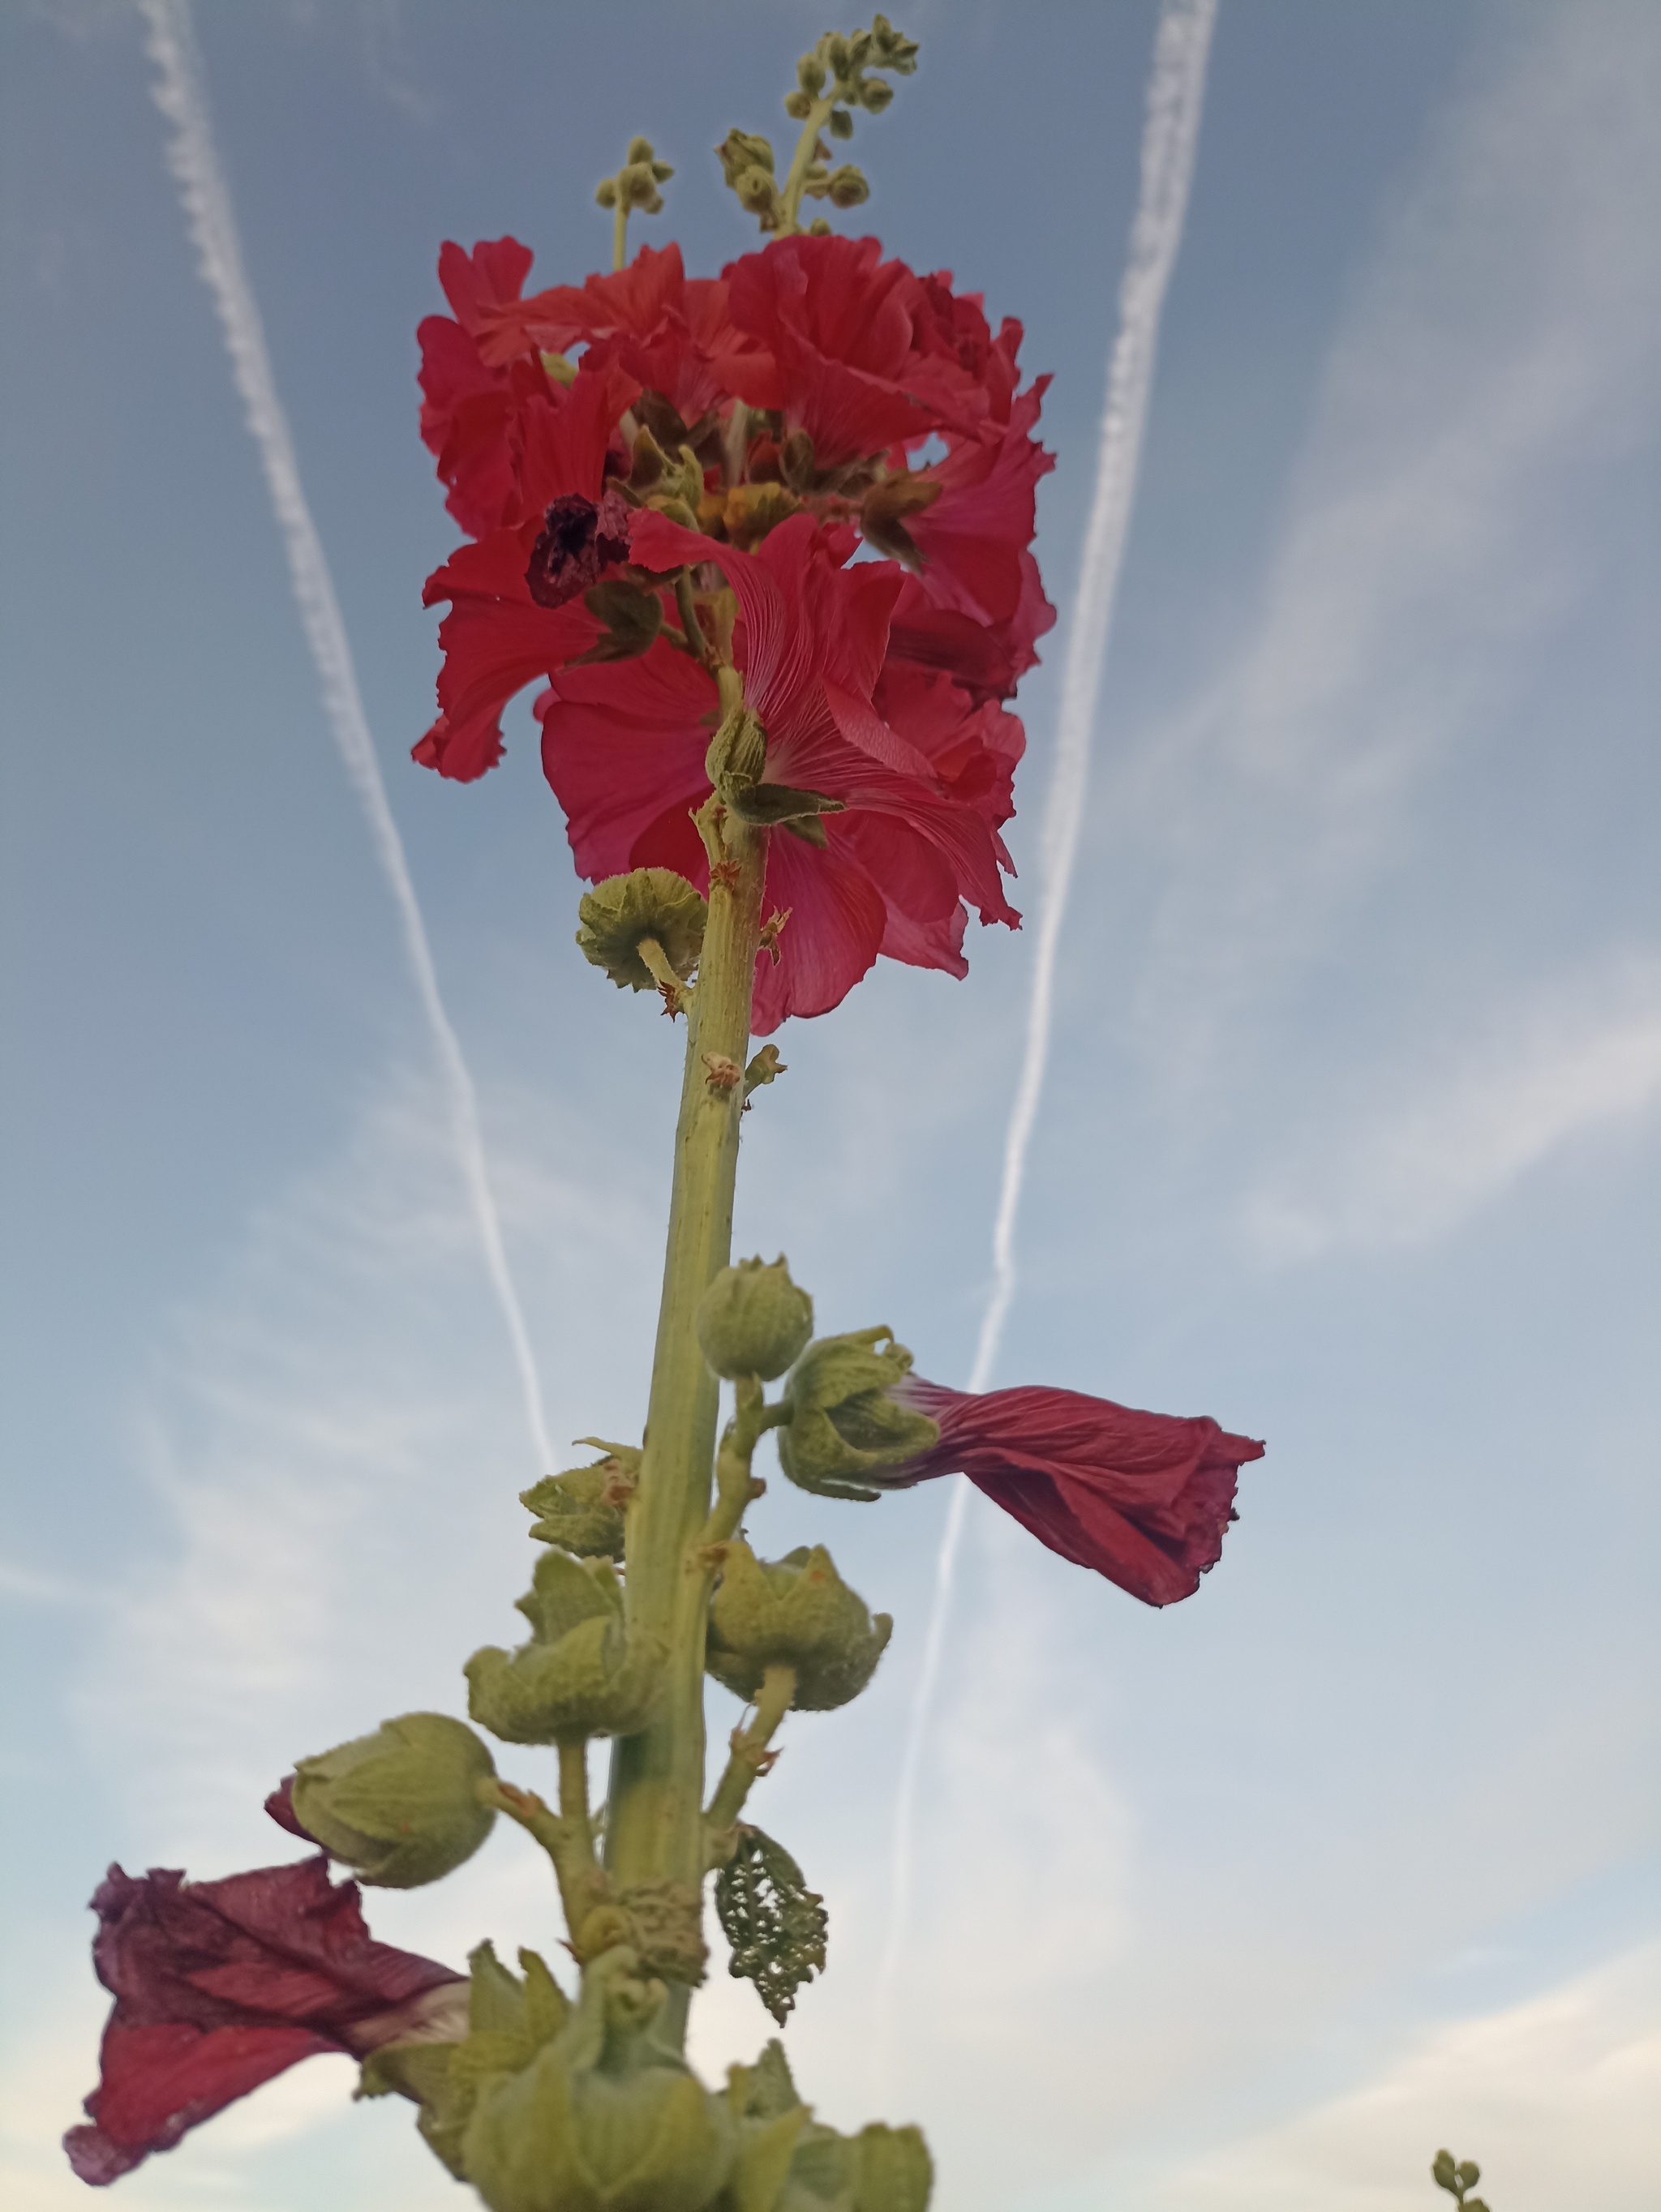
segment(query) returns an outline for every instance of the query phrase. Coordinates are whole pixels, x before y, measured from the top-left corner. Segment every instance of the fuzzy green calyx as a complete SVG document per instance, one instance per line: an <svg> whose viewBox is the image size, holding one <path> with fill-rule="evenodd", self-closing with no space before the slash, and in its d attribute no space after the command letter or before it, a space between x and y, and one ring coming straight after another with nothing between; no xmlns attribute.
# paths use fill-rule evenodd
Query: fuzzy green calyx
<svg viewBox="0 0 1661 2212"><path fill-rule="evenodd" d="M527 1744L575 1743L591 1736L633 1735L649 1720L660 1687L660 1651L625 1630L623 1594L609 1559L579 1560L562 1550L550 1550L534 1567L532 1590L515 1604L532 1626L532 1639L510 1654L495 1646L478 1650L465 1664L471 1716L503 1741Z"/></svg>
<svg viewBox="0 0 1661 2212"><path fill-rule="evenodd" d="M796 1671L793 1703L800 1711L831 1711L852 1699L868 1682L892 1633L891 1616L870 1613L862 1599L842 1581L824 1547L799 1547L779 1562L763 1564L740 1539L728 1543L720 1583L711 1603L706 1657L707 1671L747 1702L755 1698L769 1666L789 1666Z"/></svg>
<svg viewBox="0 0 1661 2212"><path fill-rule="evenodd" d="M386 1721L374 1734L297 1761L292 1794L293 1811L307 1832L373 1886L408 1889L440 1880L465 1862L486 1839L496 1815L478 1801L476 1785L496 1772L490 1751L472 1729L448 1716L419 1711Z"/></svg>
<svg viewBox="0 0 1661 2212"><path fill-rule="evenodd" d="M727 1267L715 1277L704 1293L697 1311L697 1329L701 1348L712 1371L727 1380L752 1376L769 1382L782 1375L802 1352L812 1335L812 1297L793 1283L783 1255L770 1266L757 1257Z"/></svg>
<svg viewBox="0 0 1661 2212"><path fill-rule="evenodd" d="M520 1501L536 1517L529 1534L538 1540L557 1546L580 1558L623 1559L625 1536L625 1506L633 1489L641 1455L636 1450L623 1457L624 1448L611 1448L605 1457L591 1464L545 1477L520 1493Z"/></svg>
<svg viewBox="0 0 1661 2212"><path fill-rule="evenodd" d="M607 1953L587 1970L580 2002L563 2028L514 2071L496 2072L480 2083L461 2142L465 2173L492 2212L702 2212L734 2177L740 2131L725 2098L710 2097L682 2060L653 2033L664 1996L662 1983L642 1978L636 1954L625 1946Z"/></svg>
<svg viewBox="0 0 1661 2212"><path fill-rule="evenodd" d="M650 866L605 879L584 894L579 903L580 928L575 939L586 959L605 972L618 987L641 991L666 988L666 983L684 982L697 963L708 921L707 904L690 883L672 870Z"/></svg>
<svg viewBox="0 0 1661 2212"><path fill-rule="evenodd" d="M483 2083L522 2068L569 2022L574 2008L538 1954L526 1948L519 1952L523 1984L497 1960L492 1944L486 1940L471 1954L466 2034L459 2041L396 2044L384 2046L363 2060L357 2097L372 2099L396 2092L419 2104L418 2130L438 2158L458 2179L467 2179L462 2160L462 2139Z"/></svg>
<svg viewBox="0 0 1661 2212"><path fill-rule="evenodd" d="M811 2108L801 2103L781 2044L775 2039L766 2045L754 2066L729 2069L729 2099L736 2112L752 2125L781 2126L792 2117L800 2122L777 2196L754 2200L766 2212L926 2212L932 2189L932 2161L919 2129L872 2124L851 2138L812 2121Z"/></svg>
<svg viewBox="0 0 1661 2212"><path fill-rule="evenodd" d="M782 1398L789 1416L777 1434L780 1462L788 1477L800 1486L818 1493L868 1502L881 1493L860 1478L910 1459L938 1442L939 1426L927 1416L902 1404L890 1394L911 1370L912 1356L885 1326L818 1340L809 1346L786 1379Z"/></svg>

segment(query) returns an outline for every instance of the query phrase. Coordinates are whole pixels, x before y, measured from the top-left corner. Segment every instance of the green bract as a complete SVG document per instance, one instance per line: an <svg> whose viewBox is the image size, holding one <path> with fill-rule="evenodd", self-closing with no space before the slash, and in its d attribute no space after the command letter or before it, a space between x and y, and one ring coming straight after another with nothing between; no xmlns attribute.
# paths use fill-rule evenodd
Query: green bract
<svg viewBox="0 0 1661 2212"><path fill-rule="evenodd" d="M913 1358L885 1326L818 1340L808 1346L788 1376L782 1398L791 1417L778 1433L779 1460L788 1477L804 1489L867 1501L881 1493L858 1480L863 1474L900 1464L932 1447L940 1436L937 1423L889 1395L910 1370Z"/></svg>
<svg viewBox="0 0 1661 2212"><path fill-rule="evenodd" d="M292 1792L293 1809L302 1827L330 1852L352 1866L367 1883L378 1886L413 1888L441 1879L471 1857L489 1834L496 1815L478 1801L476 1785L496 1772L490 1751L471 1729L448 1716L419 1711L387 1721L374 1734L297 1762Z"/></svg>
<svg viewBox="0 0 1661 2212"><path fill-rule="evenodd" d="M810 1296L794 1284L782 1255L775 1263L764 1264L758 1257L726 1267L712 1279L699 1304L696 1329L706 1360L714 1373L729 1379L753 1376L768 1382L783 1373L803 1351L812 1334L812 1304Z"/></svg>
<svg viewBox="0 0 1661 2212"><path fill-rule="evenodd" d="M711 1602L706 1660L707 1669L737 1695L752 1701L770 1666L787 1665L796 1670L793 1704L800 1710L829 1711L847 1703L868 1683L892 1632L891 1616L872 1616L862 1600L842 1581L824 1547L800 1547L778 1562L763 1565L742 1540L728 1544L721 1583Z"/></svg>
<svg viewBox="0 0 1661 2212"><path fill-rule="evenodd" d="M631 1735L648 1723L660 1688L660 1654L654 1645L625 1634L623 1595L609 1560L581 1561L557 1549L546 1553L536 1565L532 1591L515 1603L533 1627L532 1639L511 1654L496 1647L484 1647L466 1662L470 1714L504 1741L533 1744L580 1741L588 1736Z"/></svg>
<svg viewBox="0 0 1661 2212"><path fill-rule="evenodd" d="M660 988L663 980L642 956L642 946L657 947L667 969L683 982L697 963L708 918L706 902L690 883L672 870L654 866L607 878L583 895L579 903L581 927L575 940L585 958L605 971L618 987L642 991Z"/></svg>

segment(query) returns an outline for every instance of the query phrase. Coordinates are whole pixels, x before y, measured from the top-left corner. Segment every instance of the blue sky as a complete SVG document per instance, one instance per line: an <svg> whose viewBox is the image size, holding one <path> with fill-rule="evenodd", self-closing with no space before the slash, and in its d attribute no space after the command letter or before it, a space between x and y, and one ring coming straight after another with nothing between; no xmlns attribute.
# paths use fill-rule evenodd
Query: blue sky
<svg viewBox="0 0 1661 2212"><path fill-rule="evenodd" d="M1191 1603L1160 1615L1037 1551L989 1507L974 1512L924 1780L917 1905L878 2082L872 2020L894 1790L946 1503L940 1487L869 1510L770 1496L760 1540L822 1536L899 1625L872 1691L844 1714L794 1723L762 1813L830 1897L833 1966L789 2031L806 2093L856 2125L873 2113L923 2121L940 2163L940 2212L1411 2212L1445 2141L1482 2160L1495 2212L1653 2198L1661 1915L1654 1873L1661 899L1655 870L1661 15L1644 0L1222 0L1188 229L1166 309L999 1382L1051 1380L1268 1437L1223 1561ZM193 267L135 10L113 0L19 3L3 20L9 2202L40 2212L80 2201L54 2146L89 2084L103 2002L86 1966L84 1902L106 1863L210 1875L283 1856L259 1803L295 1755L386 1713L460 1703L459 1662L501 1639L530 1563L516 1492L532 1468L508 1348L478 1253L425 1033L380 879L321 708L211 305ZM637 128L680 165L651 234L711 269L746 242L711 146L730 122L766 129L818 9L773 3L636 8L202 0L198 18L225 166L302 468L444 986L478 1087L509 1246L557 1435L628 1434L640 1419L678 1047L570 947L577 890L522 708L504 768L465 792L408 765L436 665L420 580L453 542L414 428L413 325L436 302L437 242L514 230L551 281L597 265L607 248L593 183ZM1039 550L1065 623L1088 497L1155 9L942 0L900 17L923 59L885 118L861 126L885 242L1028 328L1030 368L1054 370ZM989 1284L995 1182L1025 1018L1031 936L972 940L967 983L885 967L838 1014L782 1038L790 1075L761 1100L746 1144L740 1245L784 1249L824 1328L890 1321L927 1374L960 1382ZM121 2186L135 2205L411 2209L459 2201L399 2111L348 2108L344 2062L314 2061ZM374 1900L388 1938L456 1959L483 1934L551 1946L552 1899L514 1836L436 1891ZM1022 697L1031 747L1013 841L1031 911L1064 628ZM752 2053L769 2026L748 1990L719 1977L703 2002L709 2068Z"/></svg>

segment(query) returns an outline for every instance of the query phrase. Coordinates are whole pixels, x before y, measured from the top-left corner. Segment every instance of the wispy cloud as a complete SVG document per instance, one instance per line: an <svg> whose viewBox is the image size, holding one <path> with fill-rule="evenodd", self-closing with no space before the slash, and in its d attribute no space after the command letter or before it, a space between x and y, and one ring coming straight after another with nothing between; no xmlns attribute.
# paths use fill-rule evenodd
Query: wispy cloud
<svg viewBox="0 0 1661 2212"><path fill-rule="evenodd" d="M1333 931L1411 847L1411 802L1433 774L1485 736L1525 684L1555 626L1599 585L1597 487L1652 434L1661 407L1661 270L1651 234L1661 177L1654 114L1661 92L1661 13L1572 5L1507 27L1501 65L1449 108L1336 342L1258 612L1239 649L1187 712L1121 769L1113 813L1139 851L1163 855L1167 877L1136 1000L1136 1030L1164 1081L1196 1090L1260 1037L1265 1009L1331 947Z"/></svg>
<svg viewBox="0 0 1661 2212"><path fill-rule="evenodd" d="M1295 1164L1282 1166L1246 1201L1244 1224L1254 1245L1270 1261L1308 1261L1335 1249L1382 1249L1420 1243L1451 1228L1577 1139L1632 1122L1661 1102L1661 957L1620 957L1567 981L1538 989L1488 1020L1486 1035L1463 1039L1443 1066L1411 1070L1407 1083L1384 1077L1368 1115L1323 1154L1318 1134L1299 1145Z"/></svg>

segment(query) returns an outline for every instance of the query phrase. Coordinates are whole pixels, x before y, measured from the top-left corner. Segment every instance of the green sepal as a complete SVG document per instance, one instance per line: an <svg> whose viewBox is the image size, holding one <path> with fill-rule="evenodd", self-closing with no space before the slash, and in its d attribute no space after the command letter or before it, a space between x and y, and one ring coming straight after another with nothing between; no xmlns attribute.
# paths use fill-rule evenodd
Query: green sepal
<svg viewBox="0 0 1661 2212"><path fill-rule="evenodd" d="M939 1439L938 1424L890 1395L912 1369L912 1356L885 1326L818 1340L809 1346L786 1379L782 1396L790 1419L778 1431L779 1460L788 1477L800 1487L824 1494L869 1500L881 1493L859 1480L860 1476L903 1463L931 1448Z"/></svg>
<svg viewBox="0 0 1661 2212"><path fill-rule="evenodd" d="M800 1711L828 1711L849 1702L869 1680L891 1635L891 1617L871 1614L862 1599L843 1582L824 1546L797 1548L780 1561L764 1565L741 1539L727 1545L721 1581L711 1601L706 1650L706 1669L745 1702L754 1699L769 1666L788 1665L796 1671L793 1703Z"/></svg>
<svg viewBox="0 0 1661 2212"><path fill-rule="evenodd" d="M663 607L658 593L634 585L619 577L596 584L583 594L585 607L603 624L605 634L587 651L573 659L569 665L597 665L637 658L648 652L663 627Z"/></svg>
<svg viewBox="0 0 1661 2212"><path fill-rule="evenodd" d="M659 945L674 975L684 981L697 964L708 920L707 904L691 884L672 870L654 867L607 878L584 894L580 901L577 945L589 963L601 968L618 987L644 991L660 988L637 948L648 938Z"/></svg>
<svg viewBox="0 0 1661 2212"><path fill-rule="evenodd" d="M622 1946L593 1962L585 1975L581 1996L563 2029L515 2070L497 2070L480 2083L462 2144L465 2172L492 2212L700 2212L714 2203L734 2169L739 2130L725 2098L709 2096L678 2054L656 2039L653 2029L665 1996L661 1982L642 1980L636 1953Z"/></svg>
<svg viewBox="0 0 1661 2212"><path fill-rule="evenodd" d="M661 1653L656 1644L627 1634L622 1592L609 1559L581 1561L562 1551L551 1549L535 1565L532 1590L515 1602L532 1627L532 1638L511 1654L496 1646L481 1649L465 1664L472 1718L504 1741L529 1744L573 1742L592 1736L635 1734L649 1721L661 1686Z"/></svg>
<svg viewBox="0 0 1661 2212"><path fill-rule="evenodd" d="M423 1886L444 1877L472 1856L490 1833L496 1814L478 1800L476 1786L496 1773L491 1754L473 1730L447 1715L421 1712L389 1719L375 1733L297 1761L291 1797L295 1816L307 1832L372 1886L403 1888Z"/></svg>
<svg viewBox="0 0 1661 2212"><path fill-rule="evenodd" d="M793 827L818 817L845 811L845 801L811 791L765 781L745 786L736 784L721 794L738 818L754 826L788 825Z"/></svg>

